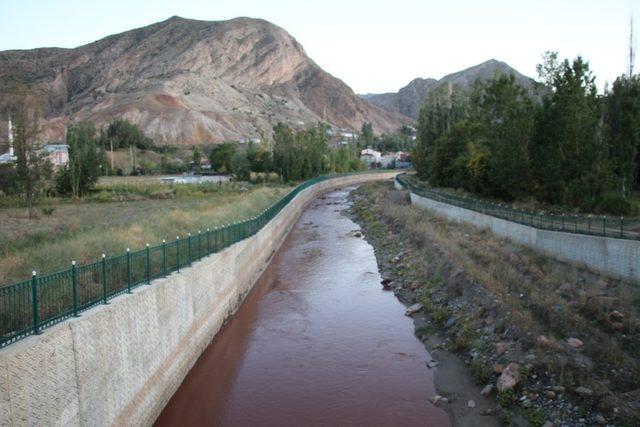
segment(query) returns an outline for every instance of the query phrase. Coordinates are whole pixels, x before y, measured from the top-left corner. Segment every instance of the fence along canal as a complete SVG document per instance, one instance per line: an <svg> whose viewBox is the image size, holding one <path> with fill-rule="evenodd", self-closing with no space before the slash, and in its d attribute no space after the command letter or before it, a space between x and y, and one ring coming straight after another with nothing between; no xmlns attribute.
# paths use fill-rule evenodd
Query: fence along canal
<svg viewBox="0 0 640 427"><path fill-rule="evenodd" d="M51 274L39 275L34 270L31 279L0 288L0 348L35 334L39 334L45 329L71 317L77 317L81 312L100 304L107 304L109 300L142 285L149 285L152 281L188 266L193 262L219 251L256 233L276 215L301 191L317 183L331 178L351 174L337 174L317 177L304 182L257 216L234 223L201 231L154 246L147 245L144 249L126 252L116 256L104 256L96 262L81 265L72 262L71 268Z"/></svg>
<svg viewBox="0 0 640 427"><path fill-rule="evenodd" d="M556 231L604 237L609 237L630 240L640 240L640 221L627 219L623 217L613 217L589 215L559 215L547 214L520 209L516 209L510 206L459 195L415 185L402 176L397 174L395 180L403 187L420 196L443 203L503 219L509 221L543 230Z"/></svg>

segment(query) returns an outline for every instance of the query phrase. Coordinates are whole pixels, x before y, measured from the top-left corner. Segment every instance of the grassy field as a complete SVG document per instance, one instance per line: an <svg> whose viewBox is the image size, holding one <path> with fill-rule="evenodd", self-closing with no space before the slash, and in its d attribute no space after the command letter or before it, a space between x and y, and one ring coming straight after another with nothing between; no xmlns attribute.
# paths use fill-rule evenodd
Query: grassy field
<svg viewBox="0 0 640 427"><path fill-rule="evenodd" d="M37 219L29 220L25 208L0 208L0 284L6 285L29 277L32 269L44 274L68 268L72 259L82 263L96 260L104 253L111 255L123 253L129 246L132 250L142 248L146 243L157 244L163 239L172 240L177 236L250 217L268 207L292 188L284 186L242 186L236 183L192 185L168 185L159 183L154 179L130 177L113 177L100 183L95 192L80 201L46 200L46 207L54 209L48 216L40 206Z"/></svg>

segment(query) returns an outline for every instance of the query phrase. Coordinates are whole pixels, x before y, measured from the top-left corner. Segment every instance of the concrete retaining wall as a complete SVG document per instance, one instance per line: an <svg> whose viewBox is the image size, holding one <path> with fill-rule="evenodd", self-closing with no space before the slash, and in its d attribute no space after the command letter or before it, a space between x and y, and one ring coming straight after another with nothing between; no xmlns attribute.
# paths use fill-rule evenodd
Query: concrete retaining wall
<svg viewBox="0 0 640 427"><path fill-rule="evenodd" d="M392 178L396 173L344 176L321 182L301 192L271 221L255 235L167 277L137 288L132 294L118 297L111 302L82 313L81 317L66 321L47 330L41 335L29 337L0 351L0 425L76 425L93 426L116 425L151 425L196 361L227 319L239 306L306 205L320 193L339 187L366 181Z"/></svg>
<svg viewBox="0 0 640 427"><path fill-rule="evenodd" d="M510 239L518 243L538 249L548 254L567 260L582 263L592 268L620 277L630 279L640 279L640 241L617 239L538 229L440 202L411 193L412 204L425 208L456 222L470 224L483 228L487 228L496 234Z"/></svg>

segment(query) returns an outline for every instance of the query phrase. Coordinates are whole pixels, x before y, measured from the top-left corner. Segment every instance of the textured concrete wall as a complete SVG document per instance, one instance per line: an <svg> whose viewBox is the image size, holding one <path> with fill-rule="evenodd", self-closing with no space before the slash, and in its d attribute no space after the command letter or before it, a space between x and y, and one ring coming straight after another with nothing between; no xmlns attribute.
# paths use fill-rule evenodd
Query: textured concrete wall
<svg viewBox="0 0 640 427"><path fill-rule="evenodd" d="M592 268L617 276L630 279L640 279L640 241L627 240L536 229L532 227L515 223L491 216L436 201L411 193L412 204L428 209L451 220L489 229L496 234L566 260L580 262Z"/></svg>
<svg viewBox="0 0 640 427"><path fill-rule="evenodd" d="M196 262L189 268L135 289L131 295L123 295L103 305L82 313L81 317L69 320L44 331L42 335L32 336L0 351L0 425L76 425L93 426L116 425L151 425L197 359L219 330L224 322L239 306L306 205L319 194L330 189L366 181L392 178L393 173L341 177L322 182L303 191L257 234L222 251Z"/></svg>

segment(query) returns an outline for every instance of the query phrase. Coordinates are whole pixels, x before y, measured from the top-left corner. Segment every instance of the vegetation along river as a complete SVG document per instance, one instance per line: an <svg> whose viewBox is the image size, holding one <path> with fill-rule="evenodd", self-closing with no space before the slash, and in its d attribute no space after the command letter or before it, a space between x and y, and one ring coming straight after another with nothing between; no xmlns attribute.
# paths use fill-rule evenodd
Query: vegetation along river
<svg viewBox="0 0 640 427"><path fill-rule="evenodd" d="M239 309L204 352L157 420L156 425L297 426L445 426L450 424L445 412L428 401L435 394L432 373L425 365L430 358L422 343L415 337L412 320L404 315L405 307L389 292L383 291L373 248L353 231L360 228L342 212L349 207L349 189L341 189L317 199L305 211L257 284Z"/></svg>

